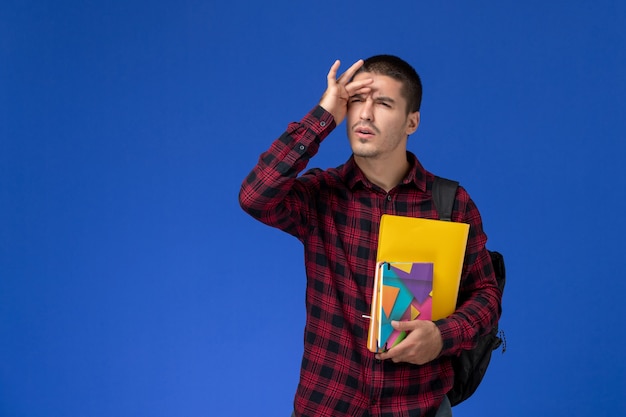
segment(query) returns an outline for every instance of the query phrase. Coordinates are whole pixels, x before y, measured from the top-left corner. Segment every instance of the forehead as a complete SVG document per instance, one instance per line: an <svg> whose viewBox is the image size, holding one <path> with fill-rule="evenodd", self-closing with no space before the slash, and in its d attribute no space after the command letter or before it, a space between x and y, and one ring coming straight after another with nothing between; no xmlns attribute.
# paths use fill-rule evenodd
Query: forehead
<svg viewBox="0 0 626 417"><path fill-rule="evenodd" d="M395 99L404 99L401 93L402 87L402 83L395 79L385 75L368 72L360 72L354 76L353 81L359 81L359 80L371 78L374 81L368 86L371 87L372 94L377 95L383 95L391 97Z"/></svg>

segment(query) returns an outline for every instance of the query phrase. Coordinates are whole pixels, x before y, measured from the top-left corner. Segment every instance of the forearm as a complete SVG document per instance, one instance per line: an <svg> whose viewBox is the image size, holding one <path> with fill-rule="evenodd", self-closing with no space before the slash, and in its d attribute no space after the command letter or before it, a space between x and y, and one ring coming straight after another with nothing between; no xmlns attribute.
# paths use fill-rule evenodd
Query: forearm
<svg viewBox="0 0 626 417"><path fill-rule="evenodd" d="M239 195L240 206L251 215L267 224L278 226L278 220L290 215L289 211L293 211L294 207L288 203L303 204L291 196L298 192L296 179L299 173L305 169L309 161L317 152L322 141L335 127L333 116L321 107L317 106L298 123L291 123L283 134L273 142L270 148L260 156L257 164L243 182Z"/></svg>

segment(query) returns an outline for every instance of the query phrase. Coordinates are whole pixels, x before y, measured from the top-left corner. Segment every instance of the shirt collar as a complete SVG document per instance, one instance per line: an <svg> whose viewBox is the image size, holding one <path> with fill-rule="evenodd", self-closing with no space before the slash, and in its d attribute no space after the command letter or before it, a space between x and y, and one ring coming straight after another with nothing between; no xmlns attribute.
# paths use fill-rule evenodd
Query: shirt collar
<svg viewBox="0 0 626 417"><path fill-rule="evenodd" d="M407 159L410 165L410 168L407 174L401 182L401 184L414 184L420 191L426 191L426 179L429 173L425 170L415 155L411 152L407 151ZM365 176L354 160L353 154L346 163L340 168L341 174L346 184L350 189L354 189L359 184L361 184L371 188L372 184Z"/></svg>

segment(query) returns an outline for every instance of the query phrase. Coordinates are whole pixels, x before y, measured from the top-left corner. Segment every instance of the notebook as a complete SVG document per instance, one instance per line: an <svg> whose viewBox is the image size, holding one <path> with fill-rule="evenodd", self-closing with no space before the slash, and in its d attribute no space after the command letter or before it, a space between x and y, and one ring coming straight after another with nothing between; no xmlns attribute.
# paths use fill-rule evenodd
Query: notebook
<svg viewBox="0 0 626 417"><path fill-rule="evenodd" d="M371 317L368 341L368 349L373 352L385 351L394 346L406 337L406 333L395 330L391 325L391 320L413 320L417 319L432 320L432 314L433 264L417 262L378 262L376 268L373 301L371 311Z"/></svg>

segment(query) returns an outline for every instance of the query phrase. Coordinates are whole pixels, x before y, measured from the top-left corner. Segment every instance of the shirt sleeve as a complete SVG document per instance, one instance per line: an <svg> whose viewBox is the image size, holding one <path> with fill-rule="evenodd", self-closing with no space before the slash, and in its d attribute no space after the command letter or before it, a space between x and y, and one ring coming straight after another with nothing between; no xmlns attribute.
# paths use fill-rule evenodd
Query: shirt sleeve
<svg viewBox="0 0 626 417"><path fill-rule="evenodd" d="M489 253L485 246L487 238L483 230L481 218L478 209L465 190L460 187L457 195L459 211L453 214L453 220L470 224L470 229L462 274L456 312L447 318L436 321L443 339L443 347L441 355L458 355L463 350L470 350L476 346L480 337L488 333L498 322L501 312L501 300L502 294L497 284L494 270Z"/></svg>
<svg viewBox="0 0 626 417"><path fill-rule="evenodd" d="M302 226L305 222L312 197L301 182L297 181L297 177L306 167L309 161L317 152L321 143L336 126L333 116L320 106L316 106L299 122L290 123L286 131L272 143L271 147L261 155L256 165L242 183L239 195L239 202L244 211L263 223L280 229L300 238L303 234Z"/></svg>

